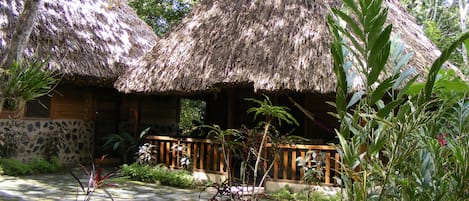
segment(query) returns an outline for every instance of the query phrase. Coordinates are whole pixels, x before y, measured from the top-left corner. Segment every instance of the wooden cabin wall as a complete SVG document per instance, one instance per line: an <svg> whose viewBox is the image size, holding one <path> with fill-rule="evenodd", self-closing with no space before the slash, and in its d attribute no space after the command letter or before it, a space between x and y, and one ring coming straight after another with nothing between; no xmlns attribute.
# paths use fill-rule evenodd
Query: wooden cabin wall
<svg viewBox="0 0 469 201"><path fill-rule="evenodd" d="M180 106L180 98L172 96L141 96L139 103L139 114L140 130L150 127L152 134L163 135L176 135L178 131L178 127Z"/></svg>
<svg viewBox="0 0 469 201"><path fill-rule="evenodd" d="M307 138L305 137L310 138L310 137L306 135L306 133L305 129L307 120L305 114L289 100L289 96L291 98L300 105L304 106L305 104L304 94L298 93L292 93L288 94L282 94L272 95L271 100L272 98L273 104L290 108L289 112L296 120L299 124L299 126L293 125L289 125L284 123L283 122L281 126L277 125L276 125L281 132L282 133L290 133L291 131L291 135L301 136Z"/></svg>
<svg viewBox="0 0 469 201"><path fill-rule="evenodd" d="M51 101L50 114L50 119L73 119L90 120L94 120L94 100L93 93L91 89L85 87L81 87L70 85L59 85L52 93Z"/></svg>
<svg viewBox="0 0 469 201"><path fill-rule="evenodd" d="M227 91L223 91L221 92L207 95L206 99L206 121L205 123L210 126L215 124L220 126L222 128L227 128L228 124L228 112L229 110L228 93Z"/></svg>
<svg viewBox="0 0 469 201"><path fill-rule="evenodd" d="M305 137L310 138L317 141L316 145L317 144L322 144L334 141L336 136L333 130L334 128L338 128L338 120L334 117L327 113L336 111L334 107L325 102L335 102L335 94L307 94L305 97L305 105L308 110L314 115L316 123L308 119L305 125Z"/></svg>
<svg viewBox="0 0 469 201"><path fill-rule="evenodd" d="M287 133L294 129L292 134L304 137L310 139L312 144L322 144L333 141L335 138L334 128L338 126L337 120L327 112L334 112L335 108L327 104L326 101L334 101L334 94L329 94L293 93L287 94L269 94L271 101L276 105L286 106L290 108L290 112L300 124L299 126L289 126L284 124L278 129L283 133ZM249 128L253 127L257 124L253 120L253 115L247 115L246 110L251 107L257 106L257 104L245 100L245 98L255 98L259 100L263 99L262 93L254 93L253 87L238 87L236 88L227 88L216 94L211 94L206 96L207 105L206 116L206 123L209 125L215 124L220 125L223 129L230 128L240 128L243 124ZM315 120L313 121L307 117L304 113L289 100L288 97L293 98L299 104L309 111L314 116Z"/></svg>
<svg viewBox="0 0 469 201"><path fill-rule="evenodd" d="M173 135L177 134L180 108L180 98L173 96L150 96L128 95L123 95L121 100L120 119L120 127L127 132L134 134L137 139L140 133L140 132L150 127L149 134L156 135Z"/></svg>

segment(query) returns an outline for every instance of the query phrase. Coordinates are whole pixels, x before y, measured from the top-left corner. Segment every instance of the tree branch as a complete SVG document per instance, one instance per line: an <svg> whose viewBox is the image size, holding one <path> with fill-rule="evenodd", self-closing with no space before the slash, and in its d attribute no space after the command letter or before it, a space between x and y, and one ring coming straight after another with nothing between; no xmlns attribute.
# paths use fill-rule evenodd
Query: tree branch
<svg viewBox="0 0 469 201"><path fill-rule="evenodd" d="M15 29L15 30L9 44L6 49L2 56L0 66L2 66L6 69L10 68L11 64L15 61L22 61L22 53L26 47L27 42L28 43L30 35L34 27L36 21L36 17L39 11L43 4L43 0L26 0L24 3L24 7Z"/></svg>

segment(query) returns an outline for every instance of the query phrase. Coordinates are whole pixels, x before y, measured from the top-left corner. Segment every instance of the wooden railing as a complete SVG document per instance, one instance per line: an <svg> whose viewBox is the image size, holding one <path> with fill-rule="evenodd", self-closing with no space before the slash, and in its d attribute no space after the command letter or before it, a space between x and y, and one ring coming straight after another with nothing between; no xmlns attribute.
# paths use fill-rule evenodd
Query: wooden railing
<svg viewBox="0 0 469 201"><path fill-rule="evenodd" d="M158 163L164 163L171 168L177 169L183 167L182 159L185 157L190 157L193 170L198 171L202 171L211 173L226 174L226 164L221 149L221 145L214 142L208 139L180 138L176 138L165 136L146 136L147 142L157 146L158 151L156 156ZM264 160L264 167L267 167L276 157L273 167L269 173L270 179L274 181L283 181L299 183L304 183L305 172L303 167L299 167L296 159L300 156L304 159L308 151L314 151L324 153L324 175L321 181L326 184L332 184L333 179L338 173L334 170L339 170L339 156L334 147L326 145L278 145L277 150L278 155L274 157L272 144L266 144L266 150L262 157L269 160ZM186 148L178 149L176 147L185 147Z"/></svg>
<svg viewBox="0 0 469 201"><path fill-rule="evenodd" d="M147 136L146 138L147 142L157 146L157 154L156 158L159 163L164 163L171 168L176 169L183 168L184 158L190 158L192 167L193 170L214 173L224 174L226 173L224 156L223 156L220 145L208 139L182 138L176 138L165 136Z"/></svg>
<svg viewBox="0 0 469 201"><path fill-rule="evenodd" d="M306 156L308 151L314 151L318 154L324 154L323 163L325 164L319 163L318 167L314 168L320 168L324 169L323 175L320 179L320 181L326 184L333 184L333 177L338 176L339 166L339 155L334 147L326 145L280 145L277 147L278 151L278 157L274 164L270 174L271 179L275 181L286 181L290 182L294 181L298 183L304 183L304 178L305 174L304 167L299 167L296 159L300 157L304 159ZM268 151L264 153L264 158L269 158L269 162L273 160L272 151L272 144L267 144L266 146ZM306 164L311 167L313 165L310 161ZM266 160L264 166L268 165Z"/></svg>

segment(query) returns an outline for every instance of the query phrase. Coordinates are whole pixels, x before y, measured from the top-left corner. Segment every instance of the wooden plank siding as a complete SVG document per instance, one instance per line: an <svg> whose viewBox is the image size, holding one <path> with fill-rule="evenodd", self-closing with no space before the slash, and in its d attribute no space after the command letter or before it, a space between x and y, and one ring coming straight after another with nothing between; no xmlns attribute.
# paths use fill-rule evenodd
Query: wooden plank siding
<svg viewBox="0 0 469 201"><path fill-rule="evenodd" d="M68 85L59 85L52 93L51 101L50 116L51 119L75 119L90 120L94 120L94 99L92 91L90 89L86 88Z"/></svg>

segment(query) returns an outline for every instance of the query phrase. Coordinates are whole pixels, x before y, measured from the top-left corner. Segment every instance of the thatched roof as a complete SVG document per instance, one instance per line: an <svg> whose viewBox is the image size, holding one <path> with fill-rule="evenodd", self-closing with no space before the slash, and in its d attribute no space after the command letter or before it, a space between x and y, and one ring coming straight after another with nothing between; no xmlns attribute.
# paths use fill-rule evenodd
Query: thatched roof
<svg viewBox="0 0 469 201"><path fill-rule="evenodd" d="M59 69L65 75L65 79L86 84L111 86L114 81L134 62L138 59L155 44L156 36L148 25L138 18L137 14L125 2L104 0L44 0L44 5L38 15L36 26L31 35L28 48L25 52L26 58L30 58L34 55L44 58L49 57L50 67ZM4 50L12 35L24 4L23 0L0 0L0 51Z"/></svg>
<svg viewBox="0 0 469 201"><path fill-rule="evenodd" d="M204 0L169 34L157 41L157 45L132 68L117 80L115 87L124 92L155 93L191 93L212 90L229 85L253 84L255 90L268 91L293 91L326 93L335 91L336 82L329 47L331 38L326 20L328 10L323 0ZM438 50L423 33L421 29L399 4L397 0L388 0L389 12L388 17L408 49L412 49L416 53L411 64L420 71L424 71L439 54Z"/></svg>

